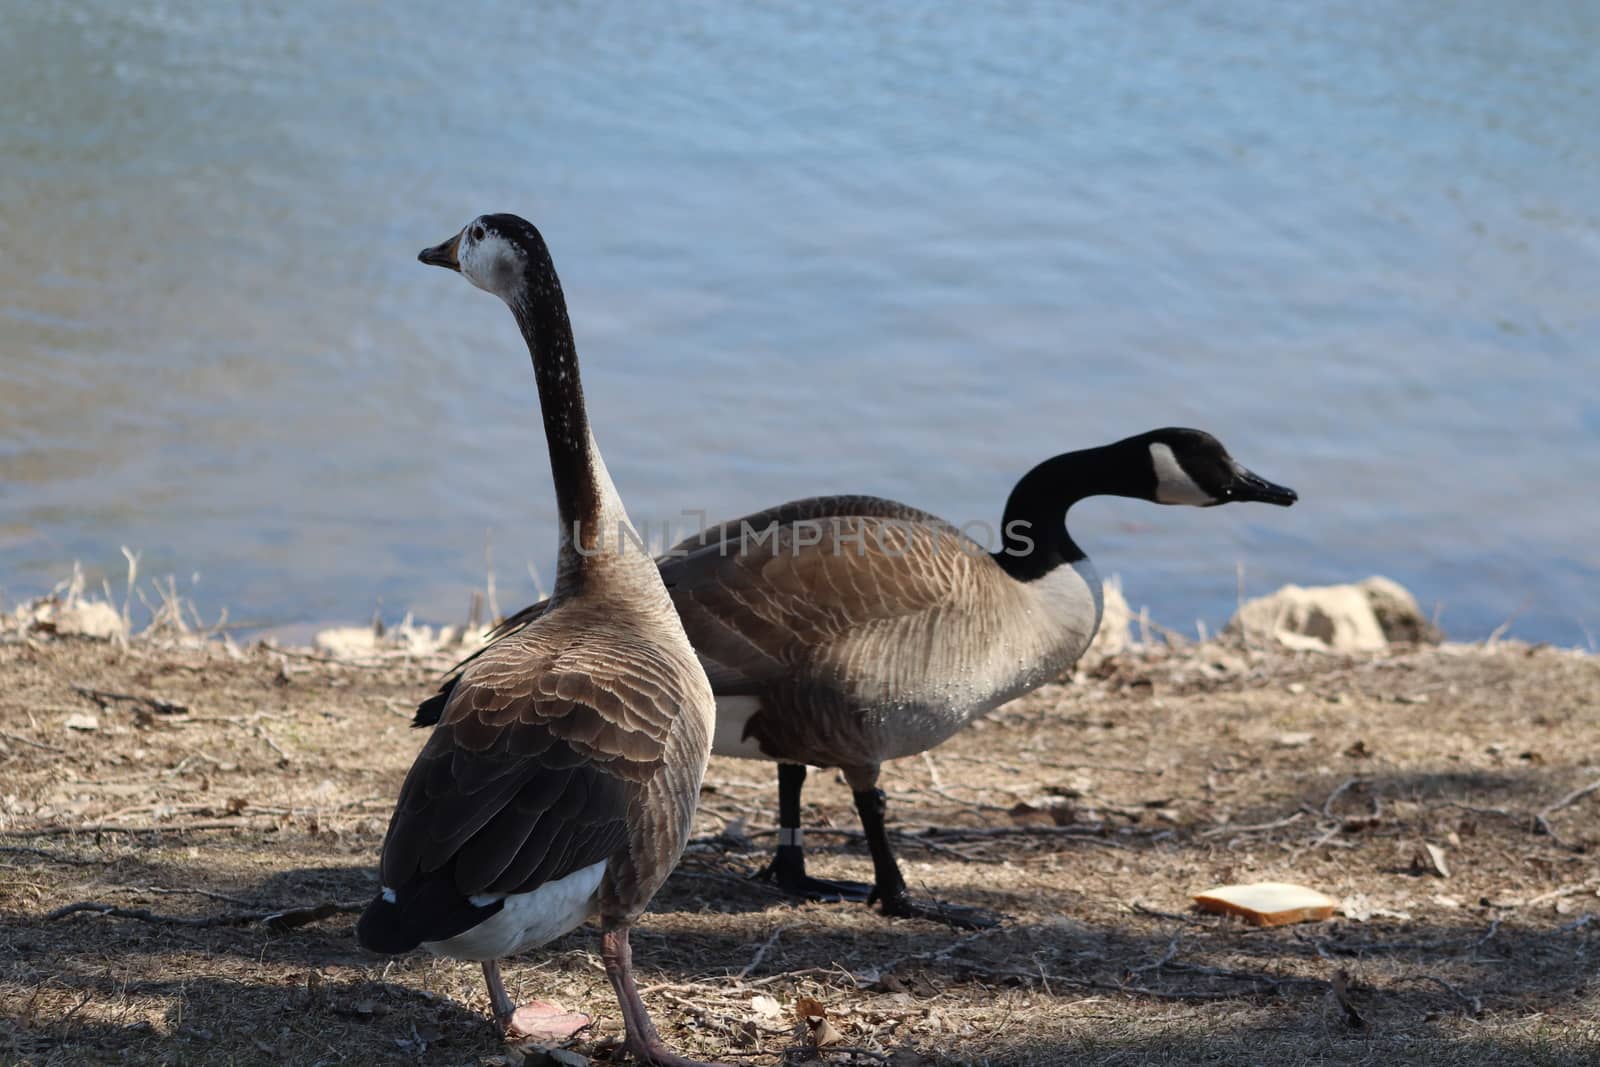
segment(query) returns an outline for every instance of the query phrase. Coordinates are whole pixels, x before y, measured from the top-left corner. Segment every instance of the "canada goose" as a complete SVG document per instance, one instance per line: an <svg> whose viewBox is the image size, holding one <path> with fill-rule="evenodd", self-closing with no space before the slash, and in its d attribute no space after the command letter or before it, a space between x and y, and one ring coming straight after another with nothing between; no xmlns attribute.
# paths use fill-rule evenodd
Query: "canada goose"
<svg viewBox="0 0 1600 1067"><path fill-rule="evenodd" d="M1086 496L1111 495L1202 507L1247 500L1290 506L1297 495L1246 470L1209 433L1172 427L1048 459L1030 470L1013 488L1003 515L1001 549L992 553L932 514L891 501L857 495L796 501L712 527L674 547L656 562L717 696L714 753L779 761L780 841L766 874L787 891L812 897L876 900L887 915L928 917L964 926L987 922L979 911L909 899L884 826L885 798L876 785L882 761L929 750L993 708L1058 676L1083 654L1099 625L1103 605L1100 579L1065 527L1066 511ZM805 875L799 802L808 764L840 767L852 789L874 864L874 886L821 881ZM434 720L456 681L448 677L438 694L417 709L418 725ZM512 633L545 610L536 603L505 622L500 632Z"/></svg>
<svg viewBox="0 0 1600 1067"><path fill-rule="evenodd" d="M593 916L600 920L604 964L621 1006L629 1052L659 1065L691 1065L664 1048L632 979L629 929L677 862L687 839L708 755L715 699L651 560L625 551L632 529L590 431L567 308L546 244L535 226L512 214L479 216L448 241L420 253L420 261L454 270L509 304L533 359L562 531L556 588L539 618L487 649L458 675L436 725L406 778L381 851L381 891L360 916L356 935L364 947L392 955L423 946L439 956L481 962L496 1017L504 1031L538 1032L557 1015L547 1004L514 1008L501 981L497 960L563 935Z"/></svg>

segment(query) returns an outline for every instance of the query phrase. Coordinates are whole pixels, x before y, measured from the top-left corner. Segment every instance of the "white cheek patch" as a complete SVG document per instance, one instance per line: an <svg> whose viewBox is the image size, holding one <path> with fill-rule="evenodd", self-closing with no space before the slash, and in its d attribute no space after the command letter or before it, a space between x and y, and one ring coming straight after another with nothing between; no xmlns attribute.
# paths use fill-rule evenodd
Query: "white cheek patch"
<svg viewBox="0 0 1600 1067"><path fill-rule="evenodd" d="M468 243L467 237L462 238L464 247L459 259L462 274L477 287L508 300L519 290L522 281L524 257L520 250L500 236L491 234L481 240Z"/></svg>
<svg viewBox="0 0 1600 1067"><path fill-rule="evenodd" d="M1155 500L1163 504L1201 506L1214 503L1216 498L1201 488L1181 466L1170 447L1163 443L1152 443L1149 449L1157 480Z"/></svg>

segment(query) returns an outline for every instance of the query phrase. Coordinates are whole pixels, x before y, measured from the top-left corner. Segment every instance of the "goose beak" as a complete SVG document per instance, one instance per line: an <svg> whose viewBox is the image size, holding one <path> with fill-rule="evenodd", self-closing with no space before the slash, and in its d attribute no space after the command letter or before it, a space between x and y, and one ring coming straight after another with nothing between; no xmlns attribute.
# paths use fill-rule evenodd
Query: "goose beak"
<svg viewBox="0 0 1600 1067"><path fill-rule="evenodd" d="M1270 482L1240 465L1235 472L1235 480L1230 488L1229 499L1233 501L1266 503L1286 507L1290 506L1297 501L1298 495L1293 489Z"/></svg>
<svg viewBox="0 0 1600 1067"><path fill-rule="evenodd" d="M419 261L426 264L442 267L459 272L460 266L457 256L457 250L460 237L459 233L445 242L422 250L418 256Z"/></svg>

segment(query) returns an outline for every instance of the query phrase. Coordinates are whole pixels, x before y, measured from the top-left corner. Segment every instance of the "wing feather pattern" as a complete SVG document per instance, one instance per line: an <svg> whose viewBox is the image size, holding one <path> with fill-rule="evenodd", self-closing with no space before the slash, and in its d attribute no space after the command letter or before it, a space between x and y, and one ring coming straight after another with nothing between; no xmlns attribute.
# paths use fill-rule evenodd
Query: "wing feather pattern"
<svg viewBox="0 0 1600 1067"><path fill-rule="evenodd" d="M567 624L517 630L476 655L446 687L440 720L408 773L386 838L380 865L381 881L395 899L381 898L363 914L357 933L363 945L394 953L455 936L495 913L500 904L473 905L468 898L525 893L613 856L628 845L628 819L646 785L662 768L676 711L671 663L650 644ZM541 615L556 623L559 611Z"/></svg>

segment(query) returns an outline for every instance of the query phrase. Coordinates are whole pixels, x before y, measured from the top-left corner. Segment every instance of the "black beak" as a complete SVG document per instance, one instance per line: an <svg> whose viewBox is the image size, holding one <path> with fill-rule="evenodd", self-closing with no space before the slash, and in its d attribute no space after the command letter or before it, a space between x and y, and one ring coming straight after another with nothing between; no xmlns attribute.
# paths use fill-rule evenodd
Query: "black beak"
<svg viewBox="0 0 1600 1067"><path fill-rule="evenodd" d="M460 266L457 256L457 250L460 237L459 233L445 242L422 250L418 256L419 261L426 264L442 267L459 272Z"/></svg>
<svg viewBox="0 0 1600 1067"><path fill-rule="evenodd" d="M1229 491L1230 501L1259 502L1287 507L1297 502L1298 496L1294 490L1271 482L1240 466L1235 470L1235 479Z"/></svg>

